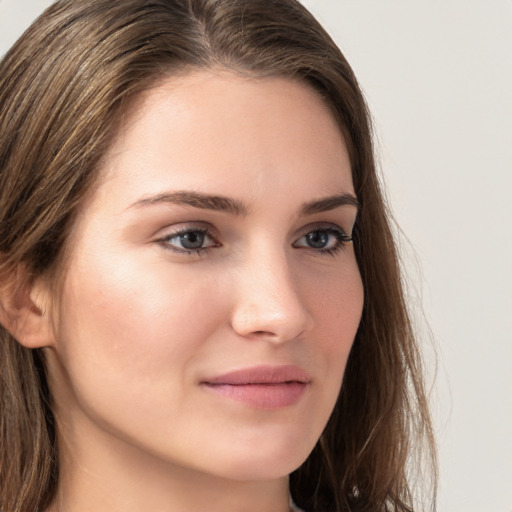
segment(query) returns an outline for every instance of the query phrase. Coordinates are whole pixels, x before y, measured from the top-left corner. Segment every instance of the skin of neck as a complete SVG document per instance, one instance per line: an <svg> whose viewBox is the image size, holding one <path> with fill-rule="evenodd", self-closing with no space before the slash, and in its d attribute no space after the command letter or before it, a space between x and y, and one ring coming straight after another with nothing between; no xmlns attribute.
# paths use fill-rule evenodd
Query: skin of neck
<svg viewBox="0 0 512 512"><path fill-rule="evenodd" d="M75 442L71 453L69 439L61 437L59 446L61 455L59 486L55 500L46 512L87 512L94 511L125 512L139 512L146 509L155 512L169 512L173 511L188 512L206 511L211 512L262 512L289 512L289 492L288 477L266 481L234 481L179 466L154 458L119 439L106 445L89 436L77 449Z"/></svg>

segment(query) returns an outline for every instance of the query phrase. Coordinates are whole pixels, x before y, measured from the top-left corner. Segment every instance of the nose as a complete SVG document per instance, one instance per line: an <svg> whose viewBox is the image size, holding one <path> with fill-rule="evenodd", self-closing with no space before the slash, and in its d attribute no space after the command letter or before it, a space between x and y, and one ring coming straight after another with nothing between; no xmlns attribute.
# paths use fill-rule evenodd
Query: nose
<svg viewBox="0 0 512 512"><path fill-rule="evenodd" d="M260 250L255 254L250 263L246 263L238 274L235 293L236 301L231 320L232 328L240 336L253 339L264 339L271 342L280 343L297 338L311 327L313 319L304 302L304 291L300 291L299 276L295 276L287 261L285 254L264 254Z"/></svg>

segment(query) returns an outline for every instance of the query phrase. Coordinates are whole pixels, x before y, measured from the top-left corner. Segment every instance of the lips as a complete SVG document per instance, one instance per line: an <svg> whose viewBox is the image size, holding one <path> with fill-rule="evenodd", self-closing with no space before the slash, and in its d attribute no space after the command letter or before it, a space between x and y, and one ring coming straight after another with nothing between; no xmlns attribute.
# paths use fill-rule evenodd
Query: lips
<svg viewBox="0 0 512 512"><path fill-rule="evenodd" d="M311 381L309 374L301 368L293 365L285 365L281 366L259 366L235 371L205 379L201 384L205 389L212 392L218 396L245 403L246 405L261 409L277 409L291 406L300 401Z"/></svg>

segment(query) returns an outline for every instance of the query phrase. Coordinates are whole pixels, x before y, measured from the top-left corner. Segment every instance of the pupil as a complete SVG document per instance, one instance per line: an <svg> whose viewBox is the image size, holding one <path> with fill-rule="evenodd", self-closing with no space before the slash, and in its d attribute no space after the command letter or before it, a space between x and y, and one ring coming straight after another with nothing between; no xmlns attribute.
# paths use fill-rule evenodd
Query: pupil
<svg viewBox="0 0 512 512"><path fill-rule="evenodd" d="M181 240L182 246L187 249L196 249L202 247L204 242L205 234L200 232L190 232L182 235Z"/></svg>
<svg viewBox="0 0 512 512"><path fill-rule="evenodd" d="M307 240L309 245L314 248L322 248L326 246L328 242L328 234L324 231L315 231L307 234Z"/></svg>

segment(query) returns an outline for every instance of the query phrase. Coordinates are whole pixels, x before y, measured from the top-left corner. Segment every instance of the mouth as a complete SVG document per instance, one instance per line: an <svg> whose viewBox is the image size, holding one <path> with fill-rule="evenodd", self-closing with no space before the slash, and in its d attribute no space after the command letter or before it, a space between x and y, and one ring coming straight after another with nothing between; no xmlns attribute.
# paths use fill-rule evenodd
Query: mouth
<svg viewBox="0 0 512 512"><path fill-rule="evenodd" d="M311 382L311 378L305 370L293 365L285 365L283 366L261 366L243 369L206 379L201 382L201 386L221 397L241 402L254 408L272 410L291 406L297 403L304 395Z"/></svg>

